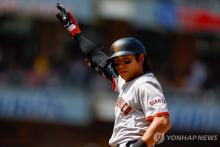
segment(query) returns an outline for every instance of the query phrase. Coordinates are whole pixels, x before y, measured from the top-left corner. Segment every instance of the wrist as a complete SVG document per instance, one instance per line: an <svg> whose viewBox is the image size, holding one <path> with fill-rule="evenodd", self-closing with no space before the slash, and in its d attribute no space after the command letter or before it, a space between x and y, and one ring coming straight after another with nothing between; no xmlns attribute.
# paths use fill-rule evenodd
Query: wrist
<svg viewBox="0 0 220 147"><path fill-rule="evenodd" d="M70 36L74 37L78 36L81 32L79 28L78 27L78 26L71 25L70 28L67 28L68 32L69 32Z"/></svg>
<svg viewBox="0 0 220 147"><path fill-rule="evenodd" d="M67 14L70 20L70 25L67 27L66 28L69 32L71 36L75 37L76 36L79 34L80 34L81 30L79 28L78 23L76 19L72 14L73 13L68 12Z"/></svg>

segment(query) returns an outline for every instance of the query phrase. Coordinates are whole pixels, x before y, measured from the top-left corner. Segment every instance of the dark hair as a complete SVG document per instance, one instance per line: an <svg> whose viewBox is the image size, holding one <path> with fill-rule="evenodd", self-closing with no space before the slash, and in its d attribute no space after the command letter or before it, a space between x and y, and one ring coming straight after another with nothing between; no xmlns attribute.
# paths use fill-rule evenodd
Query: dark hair
<svg viewBox="0 0 220 147"><path fill-rule="evenodd" d="M144 56L144 61L142 65L143 69L145 73L148 73L152 72L149 64L149 59L145 54ZM139 59L140 54L135 54L135 58L137 62Z"/></svg>

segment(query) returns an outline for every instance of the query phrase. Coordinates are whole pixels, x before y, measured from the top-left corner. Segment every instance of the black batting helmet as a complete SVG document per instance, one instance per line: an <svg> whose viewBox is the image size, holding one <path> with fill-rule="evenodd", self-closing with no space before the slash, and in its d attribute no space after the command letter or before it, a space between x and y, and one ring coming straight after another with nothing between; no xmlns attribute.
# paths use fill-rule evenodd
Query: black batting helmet
<svg viewBox="0 0 220 147"><path fill-rule="evenodd" d="M111 48L112 54L108 59L109 63L111 63L113 58L120 56L128 55L143 54L144 54L145 58L143 65L142 64L145 73L151 72L151 71L150 67L148 63L148 59L145 47L144 46L138 39L131 37L126 37L128 38L124 38L117 40L112 44ZM118 74L115 68L113 63L113 70L114 70L116 74Z"/></svg>
<svg viewBox="0 0 220 147"><path fill-rule="evenodd" d="M116 57L121 56L133 54L140 54L142 53L146 55L144 56L147 56L146 51L144 46L138 39L131 37L126 37L128 38L123 38L115 41L112 45L111 48L112 54L109 58L109 60L111 60Z"/></svg>

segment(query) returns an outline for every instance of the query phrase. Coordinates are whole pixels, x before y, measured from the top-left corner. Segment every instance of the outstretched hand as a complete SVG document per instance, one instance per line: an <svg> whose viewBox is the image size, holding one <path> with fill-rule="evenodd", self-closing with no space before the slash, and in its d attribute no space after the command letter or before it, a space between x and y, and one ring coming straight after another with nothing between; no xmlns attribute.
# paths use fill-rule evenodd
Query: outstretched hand
<svg viewBox="0 0 220 147"><path fill-rule="evenodd" d="M60 22L61 22L68 32L69 32L70 36L74 37L81 33L81 32L78 25L76 18L69 12L67 12L63 6L61 4L57 3L57 7L60 12L56 15L56 16Z"/></svg>

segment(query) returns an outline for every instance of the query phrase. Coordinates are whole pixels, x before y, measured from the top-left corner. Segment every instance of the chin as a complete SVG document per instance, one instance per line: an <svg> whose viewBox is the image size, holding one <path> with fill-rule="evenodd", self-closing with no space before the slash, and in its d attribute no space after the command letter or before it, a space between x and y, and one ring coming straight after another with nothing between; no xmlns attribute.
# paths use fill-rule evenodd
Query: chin
<svg viewBox="0 0 220 147"><path fill-rule="evenodd" d="M127 82L131 81L131 79L129 78L127 78L121 77Z"/></svg>
<svg viewBox="0 0 220 147"><path fill-rule="evenodd" d="M128 76L127 76L124 74L125 75L121 74L119 75L127 82L132 80L132 77Z"/></svg>

